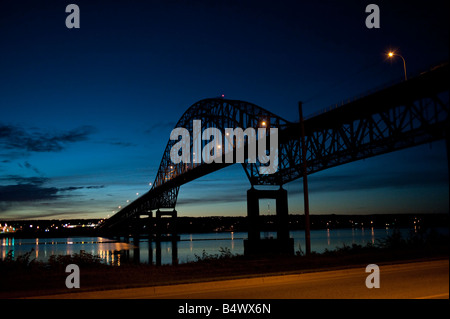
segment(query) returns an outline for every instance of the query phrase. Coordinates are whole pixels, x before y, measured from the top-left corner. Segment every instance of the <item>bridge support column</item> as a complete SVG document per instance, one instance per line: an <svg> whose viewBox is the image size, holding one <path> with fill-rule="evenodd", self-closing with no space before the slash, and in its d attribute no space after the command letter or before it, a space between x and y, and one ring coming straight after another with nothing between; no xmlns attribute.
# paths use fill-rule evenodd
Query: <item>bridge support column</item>
<svg viewBox="0 0 450 319"><path fill-rule="evenodd" d="M152 265L153 263L153 243L152 245L153 237L153 212L151 211L148 212L148 217L146 221L146 233L148 237L148 261L149 265Z"/></svg>
<svg viewBox="0 0 450 319"><path fill-rule="evenodd" d="M282 242L288 242L289 238L289 231L288 208L288 203L287 190L280 188L277 192L276 204L277 226L277 238Z"/></svg>
<svg viewBox="0 0 450 319"><path fill-rule="evenodd" d="M172 264L178 264L178 252L177 247L178 237L176 224L177 220L177 212L175 209L171 211L167 211L163 212L158 209L156 212L156 235L155 239L156 243L156 265L161 265L161 241L171 240L172 246ZM170 216L169 228L162 224L162 216ZM165 234L163 237L161 233L164 226Z"/></svg>
<svg viewBox="0 0 450 319"><path fill-rule="evenodd" d="M289 237L288 204L287 191L280 187L278 190L258 190L253 187L247 191L247 201L248 239L244 241L244 254L247 255L270 254L294 254L294 244L293 239ZM259 212L259 198L271 198L276 200L276 221L277 239L261 239L260 232L261 232L261 228Z"/></svg>
<svg viewBox="0 0 450 319"><path fill-rule="evenodd" d="M157 240L155 241L156 251L155 262L156 266L161 266L162 261L161 254L161 242Z"/></svg>
<svg viewBox="0 0 450 319"><path fill-rule="evenodd" d="M131 228L132 233L131 233L133 240L133 247L134 245L133 254L133 262L137 264L140 262L140 246L139 248L140 242L140 237L141 225L139 213L133 218Z"/></svg>
<svg viewBox="0 0 450 319"><path fill-rule="evenodd" d="M142 238L147 238L148 242L148 263L151 265L153 262L153 251L152 247L153 227L153 215L152 211L145 211L137 213L133 221L132 227L133 233L132 231L133 237L133 244L135 245L134 256L134 260L136 263L140 263L140 242Z"/></svg>
<svg viewBox="0 0 450 319"><path fill-rule="evenodd" d="M247 205L248 237L248 241L260 241L260 230L261 232L259 213L259 204L258 191L252 187L252 188L247 191Z"/></svg>
<svg viewBox="0 0 450 319"><path fill-rule="evenodd" d="M133 238L133 243L136 245L138 245L140 240L141 224L140 218L139 214L135 214L137 215L133 217L131 225L131 234Z"/></svg>

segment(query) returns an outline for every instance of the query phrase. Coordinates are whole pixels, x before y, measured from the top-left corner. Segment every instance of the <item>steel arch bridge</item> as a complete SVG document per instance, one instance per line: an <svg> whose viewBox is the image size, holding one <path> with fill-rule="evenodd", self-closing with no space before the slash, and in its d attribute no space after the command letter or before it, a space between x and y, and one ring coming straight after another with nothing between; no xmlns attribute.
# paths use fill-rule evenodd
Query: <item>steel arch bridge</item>
<svg viewBox="0 0 450 319"><path fill-rule="evenodd" d="M218 98L201 100L190 107L182 116L175 127L185 128L189 130L191 139L190 148L191 159L189 163L174 164L170 157L170 151L177 141L169 139L163 154L155 180L150 191L124 208L101 225L101 229L110 229L122 225L127 220L150 211L160 209L175 209L180 186L191 181L230 165L232 163L215 163L207 164L203 162L195 163L193 158L195 154L193 138L193 120L202 120L202 128L213 127L222 129L239 127L243 129L262 127L263 121L267 127L275 127L281 130L285 130L293 124L254 104L248 102ZM259 161L250 164L246 158L246 162L242 164L252 185L283 185L282 179L278 180L281 175L275 174L277 180L274 184L274 179L260 174L258 168L262 165ZM202 149L208 141L202 141Z"/></svg>
<svg viewBox="0 0 450 319"><path fill-rule="evenodd" d="M175 126L186 128L190 133L190 163L175 164L171 161L170 152L177 140L168 140L152 189L98 226L100 230L114 234L121 231L130 232L130 226L141 215L151 215L152 211L164 209L175 210L179 190L182 185L232 164L228 163L197 163L193 161L194 150L193 135L193 120L202 120L202 128L239 128L278 127L278 171L273 174L261 174L259 168L264 165L259 162L250 163L247 158L242 164L251 186L266 185L282 185L302 177L304 173L309 174L347 163L406 148L446 138L448 153L449 148L449 74L448 63L444 63L417 76L332 108L303 121L305 146L301 142L301 123L288 121L273 113L249 102L219 98L201 100L189 107ZM303 145L306 150L305 164L300 156ZM251 209L248 205L249 217Z"/></svg>

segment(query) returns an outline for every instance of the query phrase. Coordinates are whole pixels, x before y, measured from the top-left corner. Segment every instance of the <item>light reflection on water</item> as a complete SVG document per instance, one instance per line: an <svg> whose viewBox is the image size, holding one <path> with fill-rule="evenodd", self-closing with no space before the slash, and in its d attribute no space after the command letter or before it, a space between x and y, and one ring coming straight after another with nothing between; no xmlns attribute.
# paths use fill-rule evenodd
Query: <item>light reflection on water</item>
<svg viewBox="0 0 450 319"><path fill-rule="evenodd" d="M247 232L226 232L222 233L190 234L180 234L180 240L174 248L171 242L160 242L160 254L158 245L153 241L150 247L147 240L141 239L139 246L135 245L131 239L130 243L98 237L48 238L25 239L13 238L0 238L0 259L5 259L11 249L14 257L33 251L30 257L39 261L46 261L52 255L71 255L82 251L98 256L107 264L119 265L123 262L130 261L145 263L156 263L156 258L160 256L161 264L172 264L173 248L177 254L179 263L194 261L203 254L203 250L207 255L220 255L220 248L229 249L232 254L244 254L243 239L247 238ZM354 228L350 229L328 229L311 231L311 250L320 253L325 251L343 247L344 244L348 246L355 244L364 246L370 243L374 244L392 234L393 229L385 228ZM304 231L290 231L290 237L294 239L294 250L305 252L305 246ZM261 238L276 238L276 232L261 232ZM403 238L407 238L413 229L400 229Z"/></svg>

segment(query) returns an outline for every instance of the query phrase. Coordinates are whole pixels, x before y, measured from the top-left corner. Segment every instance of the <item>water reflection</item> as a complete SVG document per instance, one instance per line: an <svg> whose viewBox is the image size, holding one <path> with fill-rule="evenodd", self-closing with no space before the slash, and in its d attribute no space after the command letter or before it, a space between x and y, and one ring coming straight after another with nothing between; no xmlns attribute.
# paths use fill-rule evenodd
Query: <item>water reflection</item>
<svg viewBox="0 0 450 319"><path fill-rule="evenodd" d="M141 263L161 265L191 262L202 256L203 251L210 255L220 254L220 249L227 249L234 255L244 254L243 240L247 238L247 233L239 232L226 232L222 233L194 234L181 234L179 242L166 241L158 242L149 242L145 239L137 240L126 240L120 241L99 237L61 238L39 238L35 239L1 238L0 243L0 259L7 259L8 252L12 251L12 258L28 253L33 249L32 257L39 261L46 261L52 255L67 255L78 254L82 250L93 255L97 255L107 264L120 266L126 263ZM364 246L368 243L374 244L392 234L393 230L389 228L371 228L335 229L311 230L311 250L320 253L325 251L355 244ZM305 252L304 231L290 231L290 237L294 239L294 251ZM406 239L410 232L418 229L404 229L402 234Z"/></svg>

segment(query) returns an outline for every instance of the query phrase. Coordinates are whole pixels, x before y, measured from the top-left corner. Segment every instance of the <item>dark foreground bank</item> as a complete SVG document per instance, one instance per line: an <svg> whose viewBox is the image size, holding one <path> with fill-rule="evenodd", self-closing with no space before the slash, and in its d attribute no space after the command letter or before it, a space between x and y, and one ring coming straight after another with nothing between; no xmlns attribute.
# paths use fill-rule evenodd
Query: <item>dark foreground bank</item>
<svg viewBox="0 0 450 319"><path fill-rule="evenodd" d="M329 269L350 267L360 265L365 268L368 264L378 264L430 259L449 259L448 236L436 235L425 237L413 237L406 239L395 233L377 245L359 246L361 245L345 246L321 254L286 256L236 256L231 254L226 250L214 255L205 254L198 256L196 261L177 265L158 266L138 264L124 264L120 266L109 266L102 263L99 257L82 252L78 254L63 256L52 256L47 263L30 260L30 255L25 255L15 259L11 257L0 262L0 298L14 298L61 293L112 289L162 285L215 280L220 279L246 277L276 274L317 271ZM80 288L67 289L66 280L71 273L65 270L68 264L76 264L80 270Z"/></svg>

